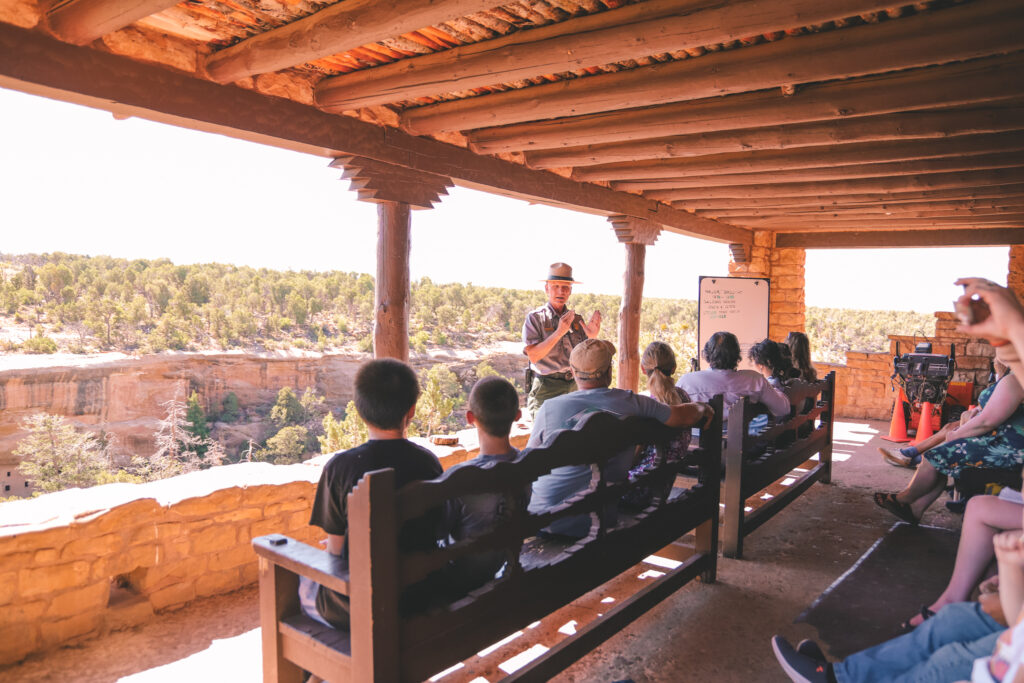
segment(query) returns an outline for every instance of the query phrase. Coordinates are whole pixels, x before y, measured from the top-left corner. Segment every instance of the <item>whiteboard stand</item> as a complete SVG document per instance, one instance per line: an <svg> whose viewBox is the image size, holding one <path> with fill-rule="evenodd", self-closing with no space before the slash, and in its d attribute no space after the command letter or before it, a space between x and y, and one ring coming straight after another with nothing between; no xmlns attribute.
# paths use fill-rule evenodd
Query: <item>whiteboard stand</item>
<svg viewBox="0 0 1024 683"><path fill-rule="evenodd" d="M735 334L739 341L741 350L739 368L754 369L746 357L750 347L768 337L770 280L766 278L699 276L698 314L698 352L700 368L706 369L706 361L700 356L707 340L716 332L725 331Z"/></svg>

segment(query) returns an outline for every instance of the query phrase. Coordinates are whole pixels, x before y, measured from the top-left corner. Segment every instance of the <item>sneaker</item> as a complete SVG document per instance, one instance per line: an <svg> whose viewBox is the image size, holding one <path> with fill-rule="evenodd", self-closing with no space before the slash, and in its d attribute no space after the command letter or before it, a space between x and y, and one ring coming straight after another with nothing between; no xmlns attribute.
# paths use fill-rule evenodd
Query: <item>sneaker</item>
<svg viewBox="0 0 1024 683"><path fill-rule="evenodd" d="M804 639L797 644L796 651L800 654L817 661L826 662L827 658L821 648L815 641L808 639Z"/></svg>
<svg viewBox="0 0 1024 683"><path fill-rule="evenodd" d="M815 660L797 651L783 637L775 635L772 639L772 647L777 660L784 671L794 683L828 683L827 662Z"/></svg>
<svg viewBox="0 0 1024 683"><path fill-rule="evenodd" d="M900 453L899 450L879 447L878 450L886 462L894 466L906 468L914 468L915 466L911 458Z"/></svg>

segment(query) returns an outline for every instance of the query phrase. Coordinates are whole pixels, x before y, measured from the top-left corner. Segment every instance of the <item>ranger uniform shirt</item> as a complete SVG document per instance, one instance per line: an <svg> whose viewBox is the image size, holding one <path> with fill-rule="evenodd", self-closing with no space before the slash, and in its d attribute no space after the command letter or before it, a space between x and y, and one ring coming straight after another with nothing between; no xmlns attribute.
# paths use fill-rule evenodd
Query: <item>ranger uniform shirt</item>
<svg viewBox="0 0 1024 683"><path fill-rule="evenodd" d="M531 362L531 368L539 375L570 372L569 357L573 348L588 337L582 326L584 320L577 314L569 331L564 335L548 354L538 362ZM560 315L548 304L529 312L526 317L523 328L523 341L526 346L538 344L554 334L558 326Z"/></svg>

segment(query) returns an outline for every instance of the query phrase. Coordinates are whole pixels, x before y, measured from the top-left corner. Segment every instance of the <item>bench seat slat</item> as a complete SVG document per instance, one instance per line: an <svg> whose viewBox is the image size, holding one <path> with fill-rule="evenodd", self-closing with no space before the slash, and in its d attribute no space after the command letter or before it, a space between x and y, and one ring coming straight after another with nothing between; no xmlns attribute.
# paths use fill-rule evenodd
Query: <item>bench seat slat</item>
<svg viewBox="0 0 1024 683"><path fill-rule="evenodd" d="M326 626L303 615L295 615L283 621L279 624L283 657L326 680L345 680L351 676L351 650L349 633Z"/></svg>
<svg viewBox="0 0 1024 683"><path fill-rule="evenodd" d="M279 534L274 534L255 538L252 542L256 554L291 572L311 579L343 595L349 595L348 571L339 557L330 554L323 550Z"/></svg>

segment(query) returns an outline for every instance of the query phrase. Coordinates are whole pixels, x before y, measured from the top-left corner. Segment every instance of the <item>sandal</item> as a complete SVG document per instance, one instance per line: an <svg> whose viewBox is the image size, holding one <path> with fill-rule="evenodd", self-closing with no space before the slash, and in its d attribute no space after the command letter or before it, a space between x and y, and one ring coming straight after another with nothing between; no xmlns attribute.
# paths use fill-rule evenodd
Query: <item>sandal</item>
<svg viewBox="0 0 1024 683"><path fill-rule="evenodd" d="M890 512L902 520L912 525L918 525L921 519L914 516L910 505L897 501L895 494L887 493L877 492L873 495L875 504Z"/></svg>
<svg viewBox="0 0 1024 683"><path fill-rule="evenodd" d="M922 618L921 622L916 625L910 623L912 618L902 622L900 626L903 631L911 631L922 623L935 615L935 612L926 606L922 606L919 612L919 614Z"/></svg>

